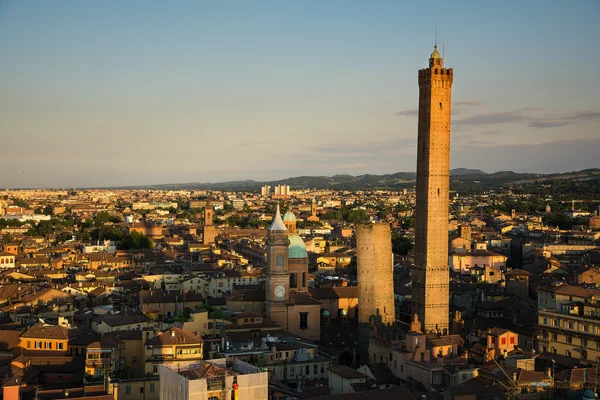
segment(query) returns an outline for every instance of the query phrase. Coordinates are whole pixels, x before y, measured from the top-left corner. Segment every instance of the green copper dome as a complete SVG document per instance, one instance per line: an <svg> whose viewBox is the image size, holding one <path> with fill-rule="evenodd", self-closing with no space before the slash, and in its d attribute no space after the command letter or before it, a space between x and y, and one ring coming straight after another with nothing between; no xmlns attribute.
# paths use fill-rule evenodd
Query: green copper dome
<svg viewBox="0 0 600 400"><path fill-rule="evenodd" d="M437 45L434 46L434 51L432 53L430 58L434 59L441 58L442 58L440 54L437 50Z"/></svg>
<svg viewBox="0 0 600 400"><path fill-rule="evenodd" d="M290 211L288 211L284 214L283 221L286 222L292 222L296 221L296 218L294 213Z"/></svg>
<svg viewBox="0 0 600 400"><path fill-rule="evenodd" d="M300 236L295 233L293 233L288 236L290 243L288 250L288 257L294 259L303 258L307 258L307 251L304 242Z"/></svg>

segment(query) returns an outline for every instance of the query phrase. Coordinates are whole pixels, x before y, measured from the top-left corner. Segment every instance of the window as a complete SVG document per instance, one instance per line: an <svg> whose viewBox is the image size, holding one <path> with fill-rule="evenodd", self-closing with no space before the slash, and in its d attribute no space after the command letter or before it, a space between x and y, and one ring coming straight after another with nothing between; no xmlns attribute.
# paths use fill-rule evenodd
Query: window
<svg viewBox="0 0 600 400"><path fill-rule="evenodd" d="M31 346L31 341L27 341L27 348L30 348Z"/></svg>
<svg viewBox="0 0 600 400"><path fill-rule="evenodd" d="M64 350L64 344L59 342L56 346L57 350ZM77 349L74 350L76 350L75 354L77 354Z"/></svg>
<svg viewBox="0 0 600 400"><path fill-rule="evenodd" d="M310 367L311 366L307 365L305 367L305 373L306 375L310 374Z"/></svg>
<svg viewBox="0 0 600 400"><path fill-rule="evenodd" d="M42 349L42 342L40 341L36 341L35 344L35 349Z"/></svg>
<svg viewBox="0 0 600 400"><path fill-rule="evenodd" d="M154 393L155 391L155 385L156 384L152 383L150 385L149 391L150 389L150 393Z"/></svg>
<svg viewBox="0 0 600 400"><path fill-rule="evenodd" d="M158 364L154 364L153 367L153 374L158 374Z"/></svg>
<svg viewBox="0 0 600 400"><path fill-rule="evenodd" d="M587 347L588 345L587 339L583 338L581 340L581 346L583 347Z"/></svg>
<svg viewBox="0 0 600 400"><path fill-rule="evenodd" d="M297 288L297 275L295 273L291 273L293 274L290 274L290 287L293 288Z"/></svg>
<svg viewBox="0 0 600 400"><path fill-rule="evenodd" d="M322 375L324 372L324 365L326 364L321 364L321 366L320 371Z"/></svg>
<svg viewBox="0 0 600 400"><path fill-rule="evenodd" d="M557 341L558 340L558 336L557 333L553 333L552 336L553 341Z"/></svg>
<svg viewBox="0 0 600 400"><path fill-rule="evenodd" d="M130 395L131 393L131 385L129 384L127 384L125 388L126 395Z"/></svg>
<svg viewBox="0 0 600 400"><path fill-rule="evenodd" d="M284 262L284 258L282 254L278 254L276 258L276 266L279 267L283 267Z"/></svg>
<svg viewBox="0 0 600 400"><path fill-rule="evenodd" d="M313 366L313 374L317 374L318 372L318 366L319 365L315 364Z"/></svg>
<svg viewBox="0 0 600 400"><path fill-rule="evenodd" d="M510 345L511 344L515 344L515 340L514 336L511 336L509 340Z"/></svg>
<svg viewBox="0 0 600 400"><path fill-rule="evenodd" d="M307 329L308 327L308 312L301 312L300 315L300 329Z"/></svg>
<svg viewBox="0 0 600 400"><path fill-rule="evenodd" d="M292 377L295 373L295 369L292 365L292 367L290 367L290 374Z"/></svg>
<svg viewBox="0 0 600 400"><path fill-rule="evenodd" d="M559 327L557 326L561 325L559 324L559 320L558 319L554 319L553 322L553 326Z"/></svg>
<svg viewBox="0 0 600 400"><path fill-rule="evenodd" d="M501 338L501 345L506 345L507 341L506 338Z"/></svg>
<svg viewBox="0 0 600 400"><path fill-rule="evenodd" d="M572 337L570 336L566 336L566 341L568 344L572 344Z"/></svg>

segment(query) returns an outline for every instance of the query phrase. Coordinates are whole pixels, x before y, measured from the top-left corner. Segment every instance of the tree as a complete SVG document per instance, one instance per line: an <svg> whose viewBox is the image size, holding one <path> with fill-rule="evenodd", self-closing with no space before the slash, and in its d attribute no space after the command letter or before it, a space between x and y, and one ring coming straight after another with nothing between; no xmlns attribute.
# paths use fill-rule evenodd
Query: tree
<svg viewBox="0 0 600 400"><path fill-rule="evenodd" d="M13 236L9 233L8 233L3 236L2 241L3 244L8 244L12 242L13 240Z"/></svg>
<svg viewBox="0 0 600 400"><path fill-rule="evenodd" d="M137 249L151 249L155 246L152 240L143 234L136 231L132 231L129 235L126 236L120 241L119 246L120 249L128 250Z"/></svg>
<svg viewBox="0 0 600 400"><path fill-rule="evenodd" d="M13 205L24 208L29 208L29 205L25 200L21 199L14 199L13 197Z"/></svg>
<svg viewBox="0 0 600 400"><path fill-rule="evenodd" d="M92 238L89 232L85 231L86 232L80 232L76 234L76 239L83 242L89 242L93 239Z"/></svg>
<svg viewBox="0 0 600 400"><path fill-rule="evenodd" d="M392 252L402 256L406 256L411 249L412 251L413 245L408 238L400 235L396 232L392 232Z"/></svg>
<svg viewBox="0 0 600 400"><path fill-rule="evenodd" d="M185 307L183 311L184 312L181 312L174 318L176 322L184 323L189 321L191 313L191 309L187 307Z"/></svg>

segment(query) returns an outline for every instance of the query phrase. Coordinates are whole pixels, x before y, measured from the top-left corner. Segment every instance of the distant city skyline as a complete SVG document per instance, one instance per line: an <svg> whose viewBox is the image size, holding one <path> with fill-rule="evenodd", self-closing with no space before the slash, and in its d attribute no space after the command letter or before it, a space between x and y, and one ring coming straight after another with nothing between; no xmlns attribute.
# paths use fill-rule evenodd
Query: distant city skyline
<svg viewBox="0 0 600 400"><path fill-rule="evenodd" d="M474 168L489 172L512 170L519 172L552 173L598 167L600 115L597 38L600 1L584 1L573 3L532 1L527 3L433 2L425 8L400 2L351 4L343 1L290 3L272 2L179 2L172 4L148 1L86 3L73 1L35 2L3 1L0 5L0 134L0 187L87 187L240 180L268 181L303 175L380 174L416 170L417 94L416 70L426 67L434 42L434 23L438 28L438 41L447 65L454 68L451 168Z"/></svg>

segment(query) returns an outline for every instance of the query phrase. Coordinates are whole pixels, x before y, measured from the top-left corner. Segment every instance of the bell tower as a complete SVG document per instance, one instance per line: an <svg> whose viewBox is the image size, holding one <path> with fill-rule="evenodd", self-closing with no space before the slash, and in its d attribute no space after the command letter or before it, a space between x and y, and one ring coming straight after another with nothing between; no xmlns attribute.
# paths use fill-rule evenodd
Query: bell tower
<svg viewBox="0 0 600 400"><path fill-rule="evenodd" d="M211 204L211 195L212 195L209 191L208 195L205 208L204 225L213 225L213 217L214 211Z"/></svg>
<svg viewBox="0 0 600 400"><path fill-rule="evenodd" d="M436 45L429 59L429 67L418 71L419 97L416 199L415 244L415 265L412 271L413 312L422 323L424 333L448 333L449 323L449 287L448 242L449 188L451 101L451 92L453 80L453 69L444 67L443 60Z"/></svg>
<svg viewBox="0 0 600 400"><path fill-rule="evenodd" d="M206 203L204 215L203 240L203 244L208 244L215 243L215 239L217 235L217 230L213 223L213 219L214 211L211 204L211 194L209 191Z"/></svg>
<svg viewBox="0 0 600 400"><path fill-rule="evenodd" d="M267 260L266 283L266 312L268 318L277 322L281 325L283 329L287 329L287 305L289 298L289 285L288 248L289 244L288 231L281 217L280 210L278 204L276 214L271 225L268 229L267 236Z"/></svg>

